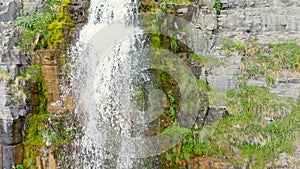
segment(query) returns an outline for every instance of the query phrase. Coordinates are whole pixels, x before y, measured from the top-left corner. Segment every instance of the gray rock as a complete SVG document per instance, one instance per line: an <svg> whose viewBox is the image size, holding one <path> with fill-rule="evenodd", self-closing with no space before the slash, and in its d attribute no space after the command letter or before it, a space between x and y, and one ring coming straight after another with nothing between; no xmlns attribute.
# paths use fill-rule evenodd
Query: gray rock
<svg viewBox="0 0 300 169"><path fill-rule="evenodd" d="M24 68L19 67L22 65L26 67L25 63L20 56L20 49L14 45L18 42L17 36L15 32L14 26L12 24L13 20L18 16L20 12L21 0L2 0L0 3L0 68L10 74L10 78L7 80L1 80L0 83L0 148L0 168L11 169L13 165L18 164L22 162L22 147L20 143L23 141L24 117L27 113L26 104L23 100L16 100L13 104L11 101L14 96L11 92L13 91L8 88L12 88L10 81L15 79L16 75Z"/></svg>
<svg viewBox="0 0 300 169"><path fill-rule="evenodd" d="M14 166L20 164L22 162L23 154L23 148L21 144L16 144L18 145L8 146L2 146L0 145L2 152L1 151L3 161L2 165L2 169L11 169L13 165Z"/></svg>
<svg viewBox="0 0 300 169"><path fill-rule="evenodd" d="M186 7L187 8L182 8L177 10L177 14L183 14L188 13L188 8Z"/></svg>
<svg viewBox="0 0 300 169"><path fill-rule="evenodd" d="M215 0L196 0L198 5L205 4L208 6L211 6L215 4Z"/></svg>
<svg viewBox="0 0 300 169"><path fill-rule="evenodd" d="M270 92L278 95L284 97L293 98L291 99L297 100L298 96L299 98L300 90L300 83L295 83L291 82L285 83L279 82L270 89Z"/></svg>
<svg viewBox="0 0 300 169"><path fill-rule="evenodd" d="M0 13L0 21L5 21L5 22L14 20L15 18L16 20L17 14L18 10L17 12L18 7L17 3L15 1L11 1L8 6L6 10L6 12ZM2 9L3 11L3 8Z"/></svg>
<svg viewBox="0 0 300 169"><path fill-rule="evenodd" d="M24 122L24 118L18 118L20 119L13 120L9 120L1 119L0 122L0 144L5 145L13 145L22 142L23 138L22 139L22 134Z"/></svg>
<svg viewBox="0 0 300 169"><path fill-rule="evenodd" d="M236 88L238 85L238 76L241 72L240 67L239 65L231 65L229 66L213 67L209 72L207 76L207 81L210 86L218 90L224 91L227 90Z"/></svg>
<svg viewBox="0 0 300 169"><path fill-rule="evenodd" d="M250 38L256 37L259 43L265 44L270 43L277 43L294 40L300 43L300 1L294 0L221 0L222 10L221 15L217 16L214 9L200 8L194 14L193 22L200 28L193 33L194 37L193 43L195 51L202 54L212 54L216 56L220 56L224 61L224 53L220 52L219 50L222 45L222 38L227 38L234 39L234 41L246 41ZM220 67L214 67L209 70L206 68L208 71L207 77L200 77L205 80L213 87L220 90L228 90L236 87L238 83L237 77L241 70L241 57L230 57L236 60L229 60L225 58L225 62L231 64ZM295 99L298 97L300 91L298 78L293 78L286 82L280 81L271 87L269 87L271 92L284 97L289 97ZM254 86L265 87L267 86L265 78L260 79L250 79L247 83ZM213 4L215 1L203 0L198 2L201 3Z"/></svg>

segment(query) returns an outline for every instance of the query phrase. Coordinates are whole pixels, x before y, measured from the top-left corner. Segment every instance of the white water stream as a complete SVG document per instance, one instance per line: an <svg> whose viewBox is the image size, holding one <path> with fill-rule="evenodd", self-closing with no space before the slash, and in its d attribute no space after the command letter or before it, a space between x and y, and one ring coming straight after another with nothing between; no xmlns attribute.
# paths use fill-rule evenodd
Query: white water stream
<svg viewBox="0 0 300 169"><path fill-rule="evenodd" d="M197 85L193 75L179 57L166 50L152 51L151 42L147 33L136 27L138 20L138 0L91 0L89 21L80 33L80 39L72 51L72 72L71 79L72 89L76 103L76 108L75 112L80 119L82 127L82 135L79 135L74 144L74 149L71 161L71 168L96 169L113 169L154 168L160 164L149 158L162 153L178 143L185 134L177 131L172 134L157 134L156 128L148 127L157 124L161 114L167 107L167 91L161 86L152 83L156 70L160 70L169 77L165 81L171 81L180 95L180 111L176 112L177 127L191 128L197 115L198 105L192 103L198 100ZM174 22L174 26L165 24L167 31L178 28L178 22L181 28L189 23L181 19L168 16ZM170 35L166 32L151 32L157 34Z"/></svg>
<svg viewBox="0 0 300 169"><path fill-rule="evenodd" d="M134 163L135 159L129 151L134 152L135 146L130 146L126 140L133 133L129 130L132 128L130 113L132 112L131 99L132 87L130 84L134 75L141 66L137 54L140 49L143 49L143 36L136 35L141 31L132 27L137 20L138 2L135 0L91 0L89 20L81 32L79 40L73 51L72 66L73 64L72 83L72 88L77 101L76 106L76 113L83 118L83 136L78 138L75 144L75 150L73 154L73 161L72 168L83 168L92 169L109 168L126 169L135 168Z"/></svg>

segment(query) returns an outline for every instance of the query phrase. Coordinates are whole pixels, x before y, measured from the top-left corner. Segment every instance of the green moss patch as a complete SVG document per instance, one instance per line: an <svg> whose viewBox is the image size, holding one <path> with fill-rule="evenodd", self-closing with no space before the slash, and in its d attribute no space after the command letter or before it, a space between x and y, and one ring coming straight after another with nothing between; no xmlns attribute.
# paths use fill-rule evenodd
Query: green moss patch
<svg viewBox="0 0 300 169"><path fill-rule="evenodd" d="M23 30L21 38L21 46L28 52L32 52L39 49L56 49L59 43L65 42L63 36L63 31L66 27L70 28L75 26L73 21L68 14L67 9L68 4L72 1L68 0L60 1L56 0L50 0L44 5L45 10L41 10L34 12L30 14L26 14L16 19L15 24L17 26L22 26Z"/></svg>

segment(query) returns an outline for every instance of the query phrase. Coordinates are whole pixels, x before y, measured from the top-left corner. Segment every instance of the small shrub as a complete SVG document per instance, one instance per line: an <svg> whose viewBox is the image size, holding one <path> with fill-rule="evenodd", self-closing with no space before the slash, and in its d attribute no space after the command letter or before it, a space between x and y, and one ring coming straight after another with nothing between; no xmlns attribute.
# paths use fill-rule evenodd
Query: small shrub
<svg viewBox="0 0 300 169"><path fill-rule="evenodd" d="M63 28L66 24L70 27L74 27L74 23L72 19L68 16L67 11L67 7L71 0L66 0L62 2L57 0L50 0L45 6L46 11L36 11L31 14L27 14L16 19L14 23L15 25L20 26L24 29L22 33L21 38L22 46L26 51L31 52L37 49L54 48L53 46L57 46L58 42L64 42L62 35Z"/></svg>
<svg viewBox="0 0 300 169"><path fill-rule="evenodd" d="M18 166L13 166L13 169L24 169L23 165L16 165Z"/></svg>
<svg viewBox="0 0 300 169"><path fill-rule="evenodd" d="M221 13L221 4L220 0L216 0L215 3L214 7L215 7L217 15L220 15Z"/></svg>

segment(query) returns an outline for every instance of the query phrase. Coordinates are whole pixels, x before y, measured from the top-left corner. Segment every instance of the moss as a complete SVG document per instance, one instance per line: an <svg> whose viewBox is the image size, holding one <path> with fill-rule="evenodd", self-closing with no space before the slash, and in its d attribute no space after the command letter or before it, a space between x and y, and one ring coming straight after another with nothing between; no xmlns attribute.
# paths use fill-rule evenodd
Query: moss
<svg viewBox="0 0 300 169"><path fill-rule="evenodd" d="M71 121L67 116L50 114L47 110L47 102L48 98L47 93L47 89L44 83L42 74L40 66L35 65L26 69L25 73L21 75L32 81L35 85L37 98L36 97L38 105L33 108L33 112L27 118L27 126L25 132L26 135L25 140L23 143L24 147L24 153L23 166L26 168L36 168L35 162L37 154L42 157L43 153L40 148L49 148L54 149L62 145L69 143L72 138L75 138L67 130L67 126L61 124L70 124L66 122L63 123L62 121Z"/></svg>
<svg viewBox="0 0 300 169"><path fill-rule="evenodd" d="M37 99L38 105L32 115L29 116L27 120L28 124L28 125L25 132L26 133L26 137L24 143L23 141L24 149L24 157L23 164L25 168L36 168L35 163L35 157L40 154L40 147L44 146L45 144L44 134L48 131L45 121L49 116L48 112L46 111L47 105L47 94L46 92L47 90L43 81L41 70L39 66L32 66L28 68L27 67L26 73L22 75L25 77L29 77L29 80L32 80L34 84L36 84L37 91L38 95Z"/></svg>
<svg viewBox="0 0 300 169"><path fill-rule="evenodd" d="M71 28L75 26L73 21L68 14L67 9L70 0L61 1L55 0L49 0L45 6L46 10L44 11L37 11L30 14L26 14L16 19L15 25L20 26L24 28L21 38L21 45L25 50L31 54L30 52L41 49L57 49L59 43L64 43L63 32L65 28Z"/></svg>
<svg viewBox="0 0 300 169"><path fill-rule="evenodd" d="M210 68L214 66L218 66L222 65L222 62L219 60L220 59L214 56L205 56L200 54L190 53L187 58L191 61L195 61L199 64L208 67L206 68Z"/></svg>
<svg viewBox="0 0 300 169"><path fill-rule="evenodd" d="M50 37L49 41L50 49L54 49L59 46L57 45L60 43L64 43L65 41L63 37L63 31L67 26L67 28L71 28L75 26L74 22L70 17L68 14L67 8L69 4L72 1L68 0L64 0L60 7L59 13L56 16L55 20L48 25L48 29L51 33L52 36Z"/></svg>

